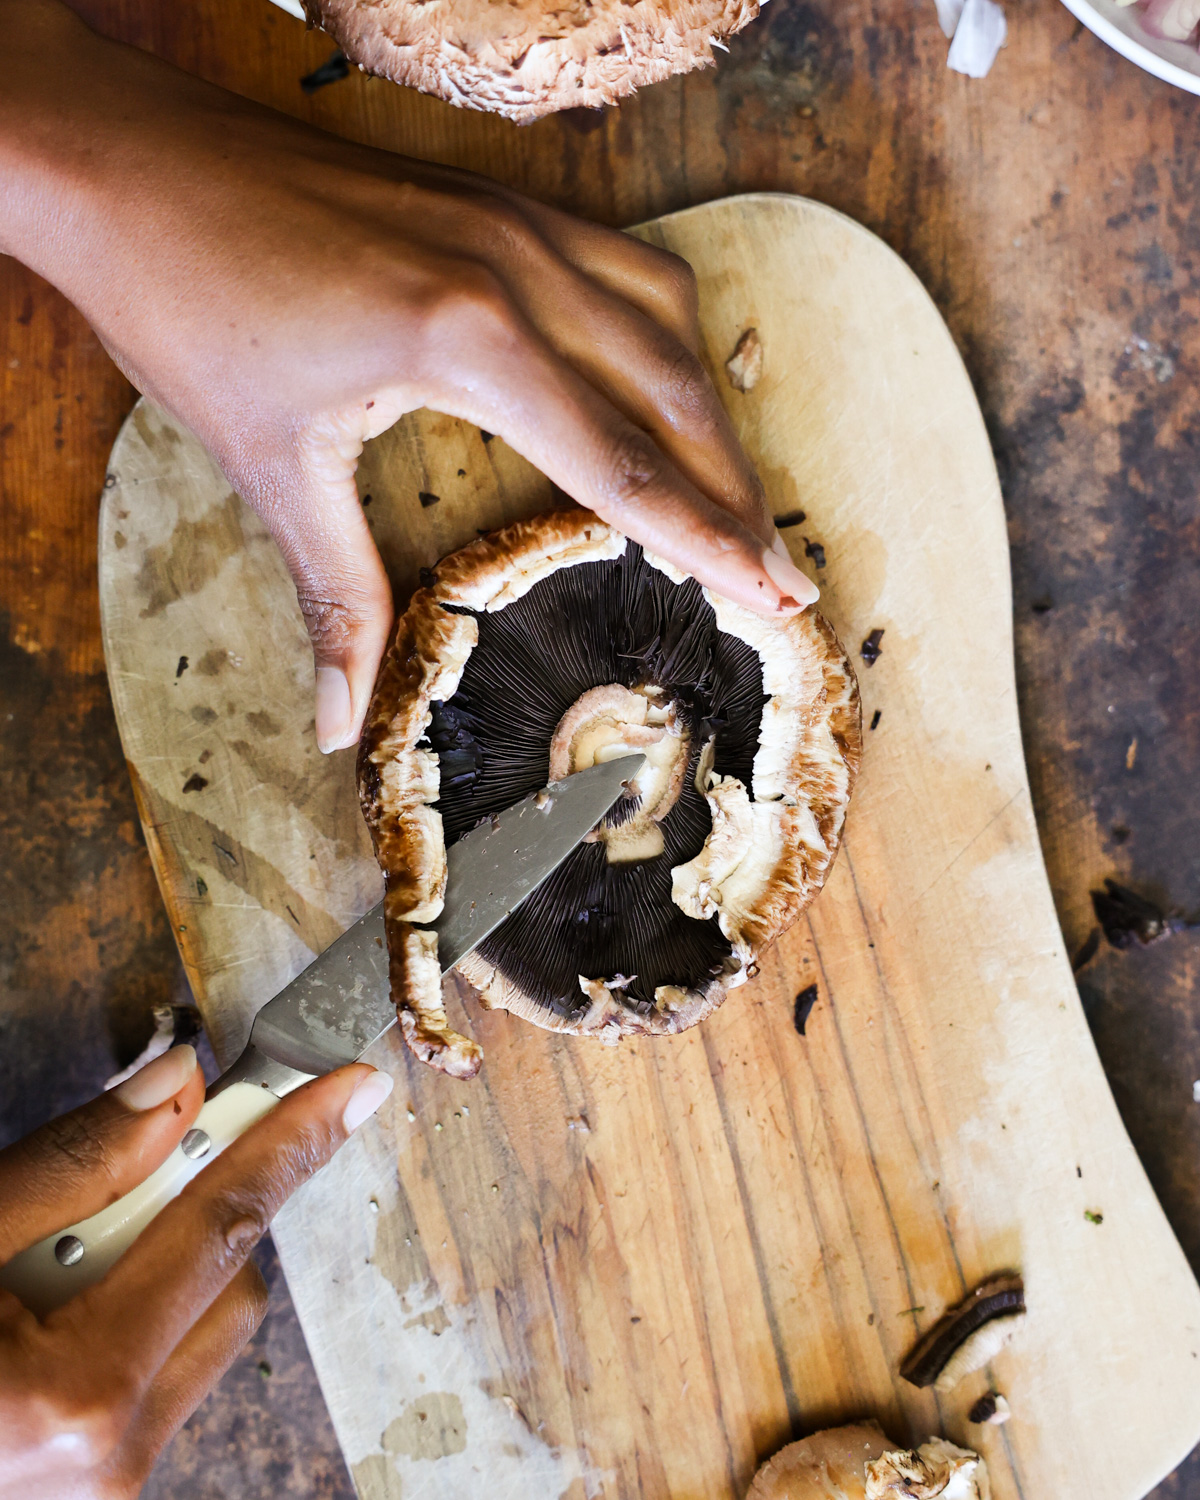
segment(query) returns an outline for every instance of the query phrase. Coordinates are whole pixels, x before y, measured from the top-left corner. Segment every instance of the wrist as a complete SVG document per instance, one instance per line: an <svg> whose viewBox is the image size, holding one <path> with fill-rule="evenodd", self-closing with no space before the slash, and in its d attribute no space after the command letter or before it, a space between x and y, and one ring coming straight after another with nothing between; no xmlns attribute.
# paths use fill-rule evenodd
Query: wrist
<svg viewBox="0 0 1200 1500"><path fill-rule="evenodd" d="M80 176L79 158L102 150L80 115L86 108L86 80L103 66L103 49L111 46L95 35L59 0L0 0L0 33L21 63L0 92L0 251L13 255L54 280L47 256L54 229L77 212L74 190Z"/></svg>

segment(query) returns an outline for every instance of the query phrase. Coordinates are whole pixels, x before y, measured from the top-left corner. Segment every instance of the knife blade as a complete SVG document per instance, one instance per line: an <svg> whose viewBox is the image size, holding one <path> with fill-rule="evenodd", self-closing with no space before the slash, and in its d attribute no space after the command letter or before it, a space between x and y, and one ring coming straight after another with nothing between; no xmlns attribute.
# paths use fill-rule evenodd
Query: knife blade
<svg viewBox="0 0 1200 1500"><path fill-rule="evenodd" d="M447 849L447 881L442 915L433 923L442 971L448 971L490 935L563 861L612 808L646 761L640 753L591 767L548 786L467 833ZM210 1096L237 1081L264 1083L278 1095L316 1075L355 1060L397 1020L390 998L382 903L357 922L256 1014L246 1052L210 1089ZM298 1074L291 1084L283 1069Z"/></svg>
<svg viewBox="0 0 1200 1500"><path fill-rule="evenodd" d="M382 903L362 917L256 1013L244 1052L209 1088L199 1116L171 1156L137 1188L93 1217L64 1229L19 1254L0 1270L0 1286L16 1294L39 1317L99 1279L154 1217L215 1157L293 1090L312 1078L356 1060L397 1021L390 988ZM552 784L468 832L447 850L447 880L443 912L435 923L442 971L449 970L489 936L563 861L604 818L645 763L645 756L636 753L586 769Z"/></svg>

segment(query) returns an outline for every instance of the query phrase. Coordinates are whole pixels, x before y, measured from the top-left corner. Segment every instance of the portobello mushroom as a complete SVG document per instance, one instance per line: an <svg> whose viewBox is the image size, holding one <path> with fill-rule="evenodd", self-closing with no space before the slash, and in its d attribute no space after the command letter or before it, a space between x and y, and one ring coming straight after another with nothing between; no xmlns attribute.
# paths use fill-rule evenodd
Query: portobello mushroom
<svg viewBox="0 0 1200 1500"><path fill-rule="evenodd" d="M647 756L633 793L459 969L487 1008L507 1010L542 1027L616 1042L624 1034L673 1034L697 1024L746 976L759 952L790 925L820 890L835 855L861 751L861 715L854 673L829 624L812 608L797 616L765 618L715 595L582 509L546 514L482 538L444 560L401 616L368 712L358 760L360 799L386 879L385 909L393 992L405 1041L420 1059L459 1078L473 1076L482 1061L478 1046L451 1029L442 1004L436 933L423 927L442 911L448 843L557 778L636 748Z"/></svg>
<svg viewBox="0 0 1200 1500"><path fill-rule="evenodd" d="M367 72L442 98L456 106L496 113L523 124L564 108L607 106L649 84L713 62L712 50L758 15L759 0L592 0L561 7L540 0L359 0L302 0L307 20L333 37L347 58Z"/></svg>

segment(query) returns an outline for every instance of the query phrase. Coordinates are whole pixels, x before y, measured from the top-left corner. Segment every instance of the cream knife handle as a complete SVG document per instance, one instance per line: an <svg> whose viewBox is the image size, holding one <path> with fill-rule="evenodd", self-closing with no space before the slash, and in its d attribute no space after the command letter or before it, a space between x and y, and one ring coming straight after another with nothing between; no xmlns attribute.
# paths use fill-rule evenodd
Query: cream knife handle
<svg viewBox="0 0 1200 1500"><path fill-rule="evenodd" d="M99 1280L159 1212L222 1151L280 1102L278 1095L262 1085L234 1080L207 1099L188 1133L164 1163L133 1190L92 1217L68 1227L25 1250L0 1269L0 1287L12 1292L39 1317L68 1301L79 1291Z"/></svg>

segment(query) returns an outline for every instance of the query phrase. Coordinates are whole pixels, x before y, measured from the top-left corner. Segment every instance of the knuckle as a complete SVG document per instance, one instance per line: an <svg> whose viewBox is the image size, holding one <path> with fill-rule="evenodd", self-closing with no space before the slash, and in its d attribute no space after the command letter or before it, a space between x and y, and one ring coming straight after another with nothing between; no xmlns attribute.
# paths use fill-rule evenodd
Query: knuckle
<svg viewBox="0 0 1200 1500"><path fill-rule="evenodd" d="M662 293L681 316L694 318L698 309L698 280L692 265L678 254L664 250L657 250L657 276Z"/></svg>
<svg viewBox="0 0 1200 1500"><path fill-rule="evenodd" d="M212 1196L207 1205L208 1236L214 1247L216 1258L222 1266L235 1267L241 1264L254 1244L266 1231L278 1204L264 1173L246 1175L238 1182Z"/></svg>
<svg viewBox="0 0 1200 1500"><path fill-rule="evenodd" d="M498 275L483 262L462 258L449 268L443 282L438 317L439 331L457 338L477 338L481 332L510 331L515 325L514 310L510 295Z"/></svg>
<svg viewBox="0 0 1200 1500"><path fill-rule="evenodd" d="M248 1274L245 1278L245 1283L241 1290L241 1303L244 1323L247 1339L260 1327L266 1316L269 1308L269 1291L262 1275L257 1266L250 1263L247 1268Z"/></svg>
<svg viewBox="0 0 1200 1500"><path fill-rule="evenodd" d="M206 1205L207 1228L220 1262L232 1266L242 1263L253 1244L265 1233L277 1211L293 1192L327 1162L335 1146L331 1129L307 1123L297 1128L286 1141L275 1147L269 1157L210 1195Z"/></svg>
<svg viewBox="0 0 1200 1500"><path fill-rule="evenodd" d="M664 396L669 408L677 418L687 419L693 425L698 422L709 428L715 425L717 418L714 408L715 396L707 374L700 360L687 349L680 347L665 361L664 382Z"/></svg>
<svg viewBox="0 0 1200 1500"><path fill-rule="evenodd" d="M65 1115L53 1120L22 1143L23 1151L37 1169L57 1176L66 1175L101 1179L114 1188L118 1180L119 1166L117 1154L99 1126L99 1122L84 1111Z"/></svg>
<svg viewBox="0 0 1200 1500"><path fill-rule="evenodd" d="M519 250L527 248L536 238L536 232L518 205L499 194L481 187L464 193L462 202L467 212L474 241L485 254L492 255L501 247Z"/></svg>
<svg viewBox="0 0 1200 1500"><path fill-rule="evenodd" d="M651 490L661 483L664 476L665 461L660 450L648 435L635 429L621 434L613 440L605 467L607 475L606 499L614 511L635 505Z"/></svg>
<svg viewBox="0 0 1200 1500"><path fill-rule="evenodd" d="M32 1397L24 1417L23 1424L31 1445L44 1452L50 1452L79 1472L92 1472L106 1465L120 1446L135 1404L135 1394L118 1380L106 1381L103 1392L94 1389L73 1391L60 1389Z"/></svg>
<svg viewBox="0 0 1200 1500"><path fill-rule="evenodd" d="M331 656L344 652L350 645L361 623L358 612L350 605L299 585L297 589L298 601L310 639L318 656Z"/></svg>

